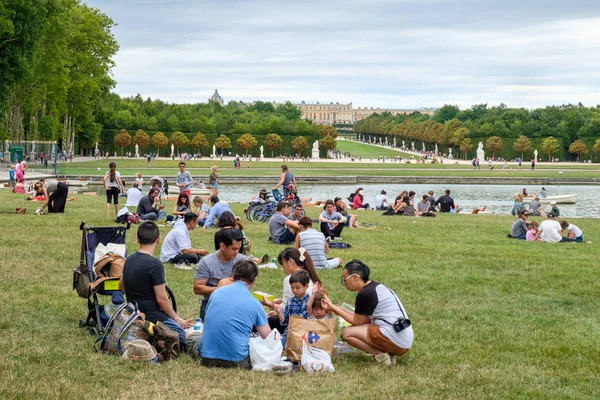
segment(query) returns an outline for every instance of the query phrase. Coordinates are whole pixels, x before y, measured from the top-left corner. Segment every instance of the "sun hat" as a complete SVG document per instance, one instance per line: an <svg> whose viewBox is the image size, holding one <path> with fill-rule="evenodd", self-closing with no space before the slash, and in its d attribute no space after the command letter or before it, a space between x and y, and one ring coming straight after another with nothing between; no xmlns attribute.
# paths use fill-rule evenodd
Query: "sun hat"
<svg viewBox="0 0 600 400"><path fill-rule="evenodd" d="M549 203L552 205L556 205L557 204L555 200L554 200Z"/></svg>
<svg viewBox="0 0 600 400"><path fill-rule="evenodd" d="M137 361L144 361L157 362L157 353L154 347L150 343L145 340L139 339L130 341L127 345L127 348L123 354L122 358Z"/></svg>

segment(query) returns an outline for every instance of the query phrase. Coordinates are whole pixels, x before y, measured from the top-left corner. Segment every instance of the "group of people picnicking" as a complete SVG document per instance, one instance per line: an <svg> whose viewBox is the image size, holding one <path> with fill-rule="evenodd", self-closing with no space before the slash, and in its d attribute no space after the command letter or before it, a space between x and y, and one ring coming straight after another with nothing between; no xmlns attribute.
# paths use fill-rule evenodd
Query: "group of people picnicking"
<svg viewBox="0 0 600 400"><path fill-rule="evenodd" d="M417 200L416 192L403 190L395 197L393 202L390 202L387 197L387 192L383 189L375 198L375 208L369 204L364 202L364 192L363 188L359 188L347 198L352 202L352 208L356 210L365 210L372 209L385 211L384 215L420 216L429 217L435 217L437 212L448 213L455 213L463 210L454 200L449 189L445 190L444 194L436 199L434 190L430 190L426 193L421 195Z"/></svg>

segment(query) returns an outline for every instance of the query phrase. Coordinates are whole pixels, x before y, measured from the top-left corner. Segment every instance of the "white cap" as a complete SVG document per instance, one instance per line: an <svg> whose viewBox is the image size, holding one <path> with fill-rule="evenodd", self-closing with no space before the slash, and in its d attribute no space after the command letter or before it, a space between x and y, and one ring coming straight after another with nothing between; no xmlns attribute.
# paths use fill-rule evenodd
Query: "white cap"
<svg viewBox="0 0 600 400"><path fill-rule="evenodd" d="M556 205L557 204L556 201L554 201L554 200L549 203L552 205Z"/></svg>

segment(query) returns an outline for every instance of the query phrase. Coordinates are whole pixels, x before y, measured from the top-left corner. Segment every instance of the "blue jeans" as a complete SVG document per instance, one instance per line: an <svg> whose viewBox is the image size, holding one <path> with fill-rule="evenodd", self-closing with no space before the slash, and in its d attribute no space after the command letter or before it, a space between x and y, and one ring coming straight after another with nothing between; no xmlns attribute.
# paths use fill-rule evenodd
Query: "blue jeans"
<svg viewBox="0 0 600 400"><path fill-rule="evenodd" d="M163 210L162 210L157 214L154 212L148 213L140 216L140 219L145 220L162 220L166 219L166 212Z"/></svg>
<svg viewBox="0 0 600 400"><path fill-rule="evenodd" d="M584 234L583 234L579 236L574 239L575 242L583 242L584 240Z"/></svg>
<svg viewBox="0 0 600 400"><path fill-rule="evenodd" d="M169 317L166 321L161 321L169 328L178 333L179 336L180 346L181 351L184 352L186 351L186 341L185 332L183 328L173 319Z"/></svg>
<svg viewBox="0 0 600 400"><path fill-rule="evenodd" d="M517 237L515 237L515 239L526 240L526 233L524 233L522 234Z"/></svg>

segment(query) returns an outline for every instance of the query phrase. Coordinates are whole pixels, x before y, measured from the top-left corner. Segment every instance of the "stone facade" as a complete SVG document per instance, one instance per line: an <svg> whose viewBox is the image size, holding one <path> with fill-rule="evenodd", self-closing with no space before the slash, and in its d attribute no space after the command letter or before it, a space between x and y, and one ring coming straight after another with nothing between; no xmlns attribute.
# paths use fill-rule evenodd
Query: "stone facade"
<svg viewBox="0 0 600 400"><path fill-rule="evenodd" d="M207 100L216 102L222 105L224 105L224 101L222 97L219 94L216 88L215 91L213 95Z"/></svg>
<svg viewBox="0 0 600 400"><path fill-rule="evenodd" d="M358 121L368 117L374 113L379 113L388 112L393 115L404 114L410 114L416 111L422 114L432 115L436 110L432 108L410 109L383 109L370 107L358 108L353 108L352 103L344 104L330 102L329 104L325 103L307 103L303 101L294 105L302 112L302 118L309 119L318 124L353 124Z"/></svg>

